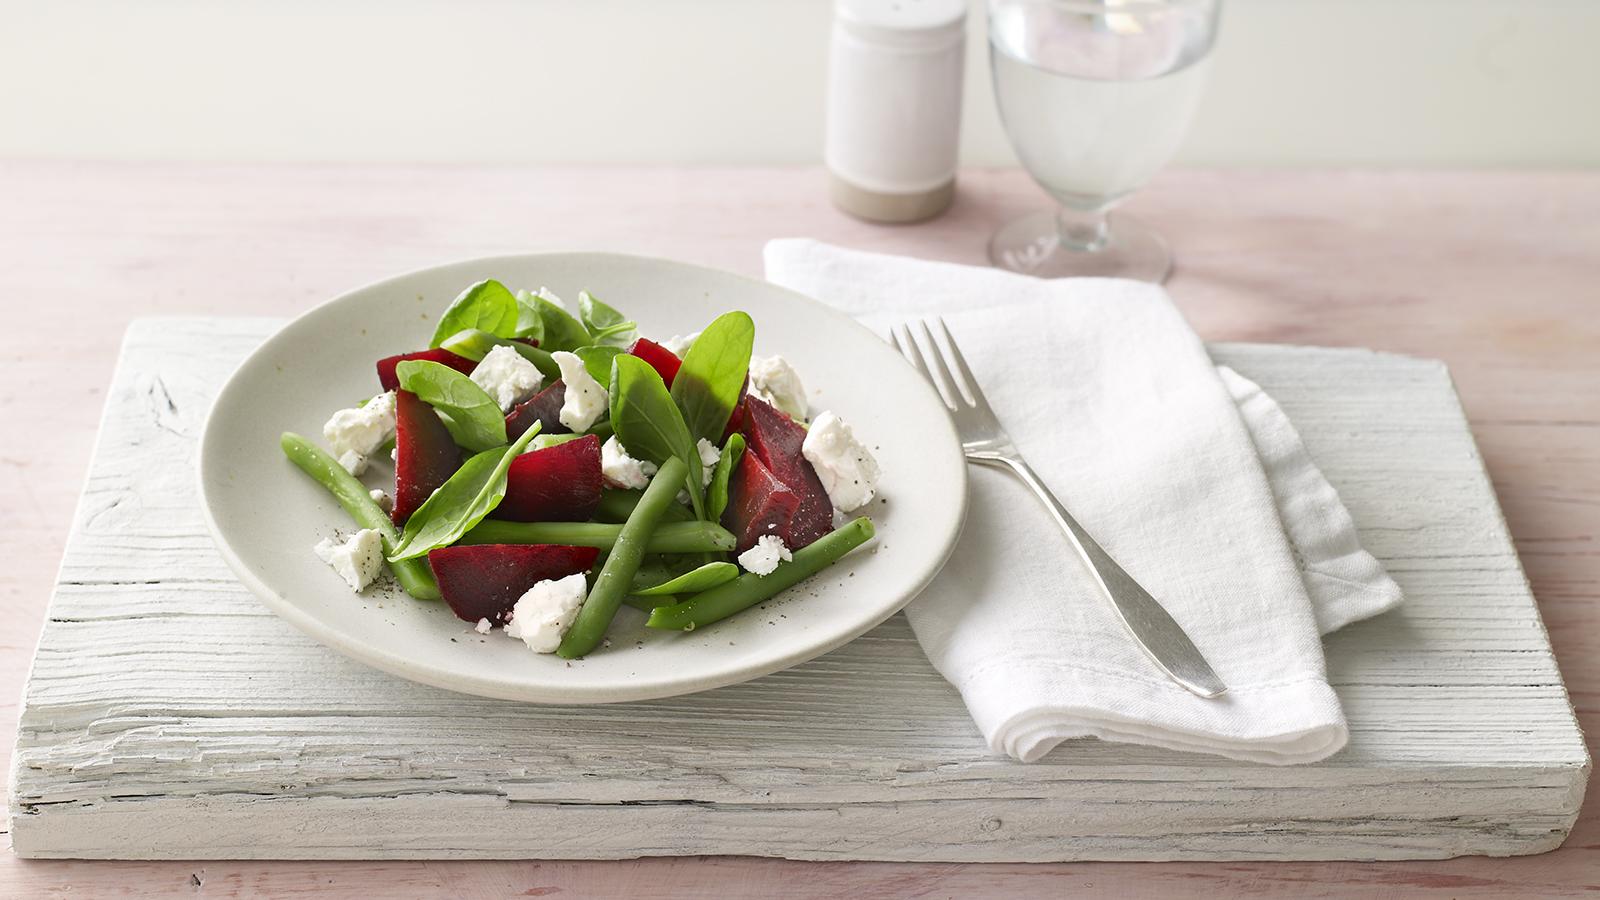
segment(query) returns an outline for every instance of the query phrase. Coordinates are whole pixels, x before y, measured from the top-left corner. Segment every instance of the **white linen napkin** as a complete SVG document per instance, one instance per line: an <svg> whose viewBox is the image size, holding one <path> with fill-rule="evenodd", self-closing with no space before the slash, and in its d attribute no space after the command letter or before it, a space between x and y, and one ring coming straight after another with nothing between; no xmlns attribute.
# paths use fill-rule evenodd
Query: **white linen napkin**
<svg viewBox="0 0 1600 900"><path fill-rule="evenodd" d="M1362 549L1351 518L1279 407L1252 382L1215 364L1159 286L1109 279L1041 280L1002 271L850 251L807 240L770 241L764 255L768 279L844 309L884 333L895 321L942 314L992 405L1026 458L1091 534L1171 612L1230 688L1213 701L1191 695L1154 669L1130 637L1038 500L1002 470L970 467L970 511L963 536L944 571L905 612L931 663L957 688L993 751L1034 762L1065 739L1090 736L1274 764L1311 763L1339 751L1349 736L1338 698L1326 681L1320 634L1395 607L1402 595L1374 557Z"/></svg>

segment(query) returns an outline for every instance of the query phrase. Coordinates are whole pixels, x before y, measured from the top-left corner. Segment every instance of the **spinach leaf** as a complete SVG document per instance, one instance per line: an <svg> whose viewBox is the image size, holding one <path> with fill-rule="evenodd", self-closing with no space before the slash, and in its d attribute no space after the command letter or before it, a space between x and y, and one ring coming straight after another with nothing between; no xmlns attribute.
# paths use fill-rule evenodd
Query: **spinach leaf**
<svg viewBox="0 0 1600 900"><path fill-rule="evenodd" d="M543 319L537 306L528 300L525 292L519 291L515 297L518 312L516 325L512 337L521 338L529 338L542 344L544 336L544 326Z"/></svg>
<svg viewBox="0 0 1600 900"><path fill-rule="evenodd" d="M582 323L589 333L594 344L627 348L637 337L636 323L628 320L618 311L599 300L587 291L581 291L579 297L580 316Z"/></svg>
<svg viewBox="0 0 1600 900"><path fill-rule="evenodd" d="M572 433L542 435L534 440L530 446L532 450L542 450L586 437L587 435Z"/></svg>
<svg viewBox="0 0 1600 900"><path fill-rule="evenodd" d="M729 484L734 470L742 457L746 445L745 440L740 433L735 432L728 439L717 462L707 494L707 519L714 522L720 521L729 499Z"/></svg>
<svg viewBox="0 0 1600 900"><path fill-rule="evenodd" d="M611 346L589 346L579 348L574 352L583 362L590 375L598 382L603 385L609 385L611 380L612 362L617 355L623 352L622 348Z"/></svg>
<svg viewBox="0 0 1600 900"><path fill-rule="evenodd" d="M657 371L643 360L627 354L614 356L610 382L610 416L615 435L630 455L660 464L670 457L682 459L687 468L685 485L697 516L703 518L703 469L695 441Z"/></svg>
<svg viewBox="0 0 1600 900"><path fill-rule="evenodd" d="M584 325L591 333L609 328L626 322L625 317L617 310L601 301L585 289L579 293L580 316Z"/></svg>
<svg viewBox="0 0 1600 900"><path fill-rule="evenodd" d="M453 335L441 343L439 347L474 361L480 361L496 346L508 346L535 365L546 378L552 380L560 378L560 371L549 352L520 341L504 339L478 329L467 329Z"/></svg>
<svg viewBox="0 0 1600 900"><path fill-rule="evenodd" d="M673 579L683 572L681 568L668 565L664 557L648 553L633 577L629 591L630 594L642 589Z"/></svg>
<svg viewBox="0 0 1600 900"><path fill-rule="evenodd" d="M472 451L481 451L503 446L507 441L504 415L495 399L467 376L441 363L418 360L403 360L395 367L400 387L415 394L443 415L442 419L455 442Z"/></svg>
<svg viewBox="0 0 1600 900"><path fill-rule="evenodd" d="M570 351L593 343L587 330L581 322L562 307L540 295L522 293L523 302L530 304L537 310L540 317L543 336L540 340L540 348L549 352L565 350Z"/></svg>
<svg viewBox="0 0 1600 900"><path fill-rule="evenodd" d="M685 574L647 588L632 590L633 594L643 596L656 596L683 593L698 593L735 579L739 574L739 569L736 565L726 562L709 562Z"/></svg>
<svg viewBox="0 0 1600 900"><path fill-rule="evenodd" d="M537 422L510 446L486 450L471 457L412 514L405 526L400 543L388 559L395 561L421 556L432 550L455 542L490 513L504 498L509 466L539 432L541 426Z"/></svg>
<svg viewBox="0 0 1600 900"><path fill-rule="evenodd" d="M478 282L468 288L454 300L441 317L429 346L436 348L447 338L465 329L476 328L503 337L513 336L518 324L518 308L515 297L504 285L491 279Z"/></svg>
<svg viewBox="0 0 1600 900"><path fill-rule="evenodd" d="M482 360L496 346L516 343L481 330L474 329L465 329L450 336L439 343L439 347L476 362Z"/></svg>
<svg viewBox="0 0 1600 900"><path fill-rule="evenodd" d="M749 367L754 336L754 325L749 315L741 311L733 311L720 316L707 327L686 353L671 390L671 396L681 410L692 436L716 442L720 440L743 388Z"/></svg>

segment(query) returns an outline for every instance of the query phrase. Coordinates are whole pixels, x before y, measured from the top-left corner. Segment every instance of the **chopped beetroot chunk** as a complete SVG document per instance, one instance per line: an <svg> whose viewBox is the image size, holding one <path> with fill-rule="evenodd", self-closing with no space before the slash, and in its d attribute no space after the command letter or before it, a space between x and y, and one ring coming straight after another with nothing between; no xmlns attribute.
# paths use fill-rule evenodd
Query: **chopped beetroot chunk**
<svg viewBox="0 0 1600 900"><path fill-rule="evenodd" d="M798 504L788 522L776 532L790 549L803 548L832 530L832 504L812 464L803 456L801 448L806 434L804 427L773 406L753 396L746 396L743 402L745 413L741 431L747 441L748 455L759 459L775 480L797 496Z"/></svg>
<svg viewBox="0 0 1600 900"><path fill-rule="evenodd" d="M474 623L486 618L496 625L504 625L517 600L539 581L557 579L588 570L594 564L599 551L595 548L555 545L484 544L450 546L429 551L428 559L445 601L460 619Z"/></svg>
<svg viewBox="0 0 1600 900"><path fill-rule="evenodd" d="M642 337L637 339L627 352L642 359L653 367L661 377L666 386L670 388L681 365L680 358L659 344Z"/></svg>
<svg viewBox="0 0 1600 900"><path fill-rule="evenodd" d="M391 356L379 360L376 365L381 386L384 391L396 390L399 384L396 368L400 362L408 360L430 361L443 364L469 376L478 363L470 359L441 348Z"/></svg>
<svg viewBox="0 0 1600 900"><path fill-rule="evenodd" d="M396 524L403 524L418 507L459 468L462 462L461 451L433 408L414 393L401 390L396 392L395 493L391 517Z"/></svg>
<svg viewBox="0 0 1600 900"><path fill-rule="evenodd" d="M521 454L511 464L508 471L506 495L493 514L497 518L526 522L549 521L586 521L593 517L600 501L602 484L600 442L597 436L587 435L551 447Z"/></svg>
<svg viewBox="0 0 1600 900"><path fill-rule="evenodd" d="M742 552L753 546L761 536L778 534L788 544L787 529L800 503L800 497L778 480L754 455L746 452L730 478L728 504L722 516L722 523L737 539L736 552Z"/></svg>
<svg viewBox="0 0 1600 900"><path fill-rule="evenodd" d="M571 429L562 424L558 418L565 399L565 383L557 379L534 396L514 407L506 417L507 440L516 441L536 422L541 422L541 434L562 434L571 433Z"/></svg>

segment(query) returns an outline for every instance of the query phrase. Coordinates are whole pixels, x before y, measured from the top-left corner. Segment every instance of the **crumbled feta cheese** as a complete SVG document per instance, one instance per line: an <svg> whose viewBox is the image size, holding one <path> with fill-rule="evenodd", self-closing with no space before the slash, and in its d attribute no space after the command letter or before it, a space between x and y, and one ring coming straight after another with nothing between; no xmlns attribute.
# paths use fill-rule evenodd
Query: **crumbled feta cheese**
<svg viewBox="0 0 1600 900"><path fill-rule="evenodd" d="M513 348L503 345L497 345L473 368L470 378L496 400L503 412L509 412L512 407L534 395L542 385L543 377L537 368Z"/></svg>
<svg viewBox="0 0 1600 900"><path fill-rule="evenodd" d="M368 467L368 458L352 450L339 454L338 463L352 475L358 477L364 474Z"/></svg>
<svg viewBox="0 0 1600 900"><path fill-rule="evenodd" d="M546 580L538 582L520 597L515 605L505 628L506 636L523 640L533 652L552 653L559 647L562 637L574 620L586 597L587 587L585 576L580 572L557 580Z"/></svg>
<svg viewBox="0 0 1600 900"><path fill-rule="evenodd" d="M609 402L608 391L592 377L581 359L571 352L557 351L551 356L559 368L565 387L565 399L558 416L560 422L568 428L576 432L586 432L601 415L607 411Z"/></svg>
<svg viewBox="0 0 1600 900"><path fill-rule="evenodd" d="M641 489L647 486L651 477L655 474L658 468L655 464L647 460L640 460L632 458L614 435L606 440L601 448L601 459L603 480L607 487L627 489Z"/></svg>
<svg viewBox="0 0 1600 900"><path fill-rule="evenodd" d="M480 618L475 627L475 631L480 634L489 634L493 626L491 621L487 618Z"/></svg>
<svg viewBox="0 0 1600 900"><path fill-rule="evenodd" d="M366 470L367 459L395 435L395 396L392 391L375 396L363 406L337 411L324 425L323 434L334 454L350 473L358 476Z"/></svg>
<svg viewBox="0 0 1600 900"><path fill-rule="evenodd" d="M681 358L685 355L693 344L699 337L702 332L695 332L686 336L675 335L663 342L661 346Z"/></svg>
<svg viewBox="0 0 1600 900"><path fill-rule="evenodd" d="M795 369L781 356L768 357L752 357L749 369L750 388L757 396L796 419L804 419L808 404L804 388Z"/></svg>
<svg viewBox="0 0 1600 900"><path fill-rule="evenodd" d="M864 445L856 439L850 426L832 412L822 412L812 423L802 444L802 453L815 469L834 507L847 513L872 500L881 473L878 463Z"/></svg>
<svg viewBox="0 0 1600 900"><path fill-rule="evenodd" d="M714 470L721 457L721 450L705 438L700 438L697 443L697 449L702 465L702 478L704 486L708 486L713 479Z"/></svg>
<svg viewBox="0 0 1600 900"><path fill-rule="evenodd" d="M392 499L387 493L380 489L372 489L369 494L375 503L386 513L392 512L393 507L393 503Z"/></svg>
<svg viewBox="0 0 1600 900"><path fill-rule="evenodd" d="M324 539L313 547L314 553L346 581L354 592L360 592L374 580L382 570L384 558L381 533L373 529L362 529L341 544L331 539Z"/></svg>
<svg viewBox="0 0 1600 900"><path fill-rule="evenodd" d="M737 556L738 563L746 570L759 576L765 576L775 571L781 561L792 561L792 554L778 535L765 535L760 537L752 547Z"/></svg>

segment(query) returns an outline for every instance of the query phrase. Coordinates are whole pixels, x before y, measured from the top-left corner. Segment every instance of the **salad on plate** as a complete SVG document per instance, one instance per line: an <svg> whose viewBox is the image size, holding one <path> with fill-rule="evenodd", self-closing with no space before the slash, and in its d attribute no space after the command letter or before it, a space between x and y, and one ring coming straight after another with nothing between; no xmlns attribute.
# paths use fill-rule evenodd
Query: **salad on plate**
<svg viewBox="0 0 1600 900"><path fill-rule="evenodd" d="M379 394L332 415L322 430L326 448L293 432L280 437L286 457L335 496L359 529L318 543L312 551L359 594L388 569L403 590L417 600L443 600L454 614L485 634L498 627L536 652L577 659L599 649L623 605L642 610L650 629L691 632L761 603L828 567L875 535L870 518L850 515L875 498L880 470L871 452L838 415L824 411L812 418L801 378L783 357L753 357L755 325L744 311L728 311L694 333L657 342L639 335L634 322L587 292L579 293L576 312L548 290L513 292L494 279L470 285L445 310L426 349L376 360ZM361 477L376 478L388 460L393 464L393 490L367 487Z"/></svg>

